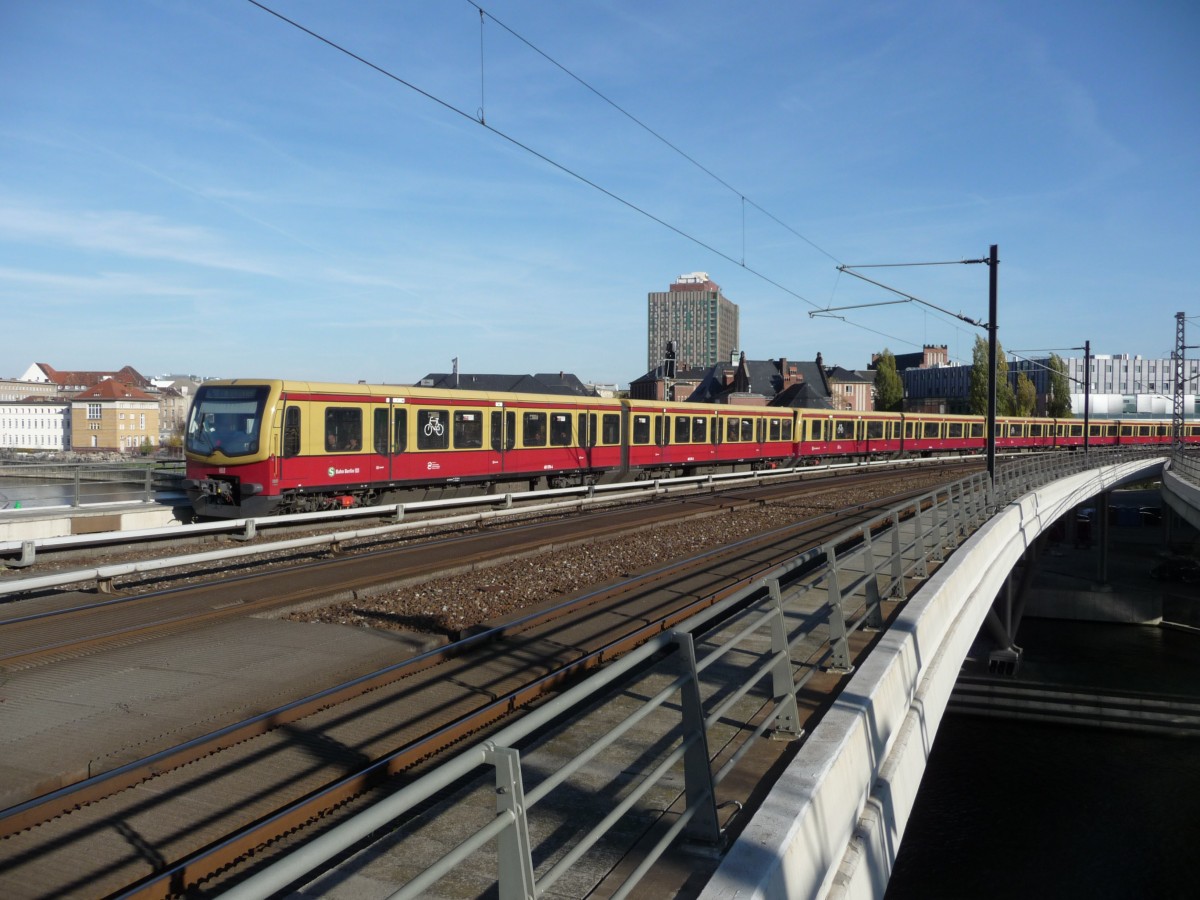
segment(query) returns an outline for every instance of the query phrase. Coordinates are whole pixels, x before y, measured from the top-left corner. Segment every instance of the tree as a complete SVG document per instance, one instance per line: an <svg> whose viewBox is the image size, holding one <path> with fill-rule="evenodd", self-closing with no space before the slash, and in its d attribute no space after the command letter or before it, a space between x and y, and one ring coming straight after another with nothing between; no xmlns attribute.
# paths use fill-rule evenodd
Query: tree
<svg viewBox="0 0 1200 900"><path fill-rule="evenodd" d="M970 413L983 416L987 414L989 381L988 377L989 363L988 341L977 335L973 349L973 363L970 375L969 388ZM1014 414L1015 400L1012 386L1009 381L1007 361L1001 345L997 340L996 414L1000 416L1010 416Z"/></svg>
<svg viewBox="0 0 1200 900"><path fill-rule="evenodd" d="M1056 354L1052 354L1049 361L1049 382L1046 409L1046 415L1053 418L1069 418L1073 417L1070 395L1070 388L1066 365L1063 359Z"/></svg>
<svg viewBox="0 0 1200 900"><path fill-rule="evenodd" d="M885 411L900 411L902 404L904 393L903 383L897 371L895 357L886 347L876 360L874 387L874 406L876 410Z"/></svg>
<svg viewBox="0 0 1200 900"><path fill-rule="evenodd" d="M1017 374L1015 393L1015 414L1019 416L1026 416L1033 415L1036 410L1037 400L1036 388L1032 380L1028 378L1023 371Z"/></svg>

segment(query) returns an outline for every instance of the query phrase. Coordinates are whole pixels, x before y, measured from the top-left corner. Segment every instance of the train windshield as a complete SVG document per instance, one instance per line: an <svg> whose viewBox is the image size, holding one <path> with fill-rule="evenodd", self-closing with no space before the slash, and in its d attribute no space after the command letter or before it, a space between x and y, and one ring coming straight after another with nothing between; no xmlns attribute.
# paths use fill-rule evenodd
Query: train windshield
<svg viewBox="0 0 1200 900"><path fill-rule="evenodd" d="M259 449L264 406L269 392L268 386L228 386L202 385L198 390L188 421L185 447L188 452L201 455L211 455L219 450L228 458L256 454Z"/></svg>

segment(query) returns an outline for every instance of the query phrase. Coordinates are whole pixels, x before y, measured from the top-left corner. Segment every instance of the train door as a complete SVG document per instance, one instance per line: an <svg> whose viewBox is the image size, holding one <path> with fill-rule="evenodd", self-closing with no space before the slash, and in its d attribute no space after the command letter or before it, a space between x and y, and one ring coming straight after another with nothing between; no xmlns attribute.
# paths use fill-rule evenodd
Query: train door
<svg viewBox="0 0 1200 900"><path fill-rule="evenodd" d="M578 451L579 459L578 464L581 469L589 469L593 467L593 452L597 442L597 414L588 412L579 412L578 417Z"/></svg>
<svg viewBox="0 0 1200 900"><path fill-rule="evenodd" d="M372 447L377 457L375 464L375 480L395 481L404 478L402 455L407 450L408 436L408 410L403 398L387 398L387 407L376 407L373 413Z"/></svg>
<svg viewBox="0 0 1200 900"><path fill-rule="evenodd" d="M503 402L497 402L497 408L491 412L490 421L490 446L495 455L493 459L493 468L503 473L508 471L507 459L509 451L514 450L516 439L516 416L515 411L505 410Z"/></svg>
<svg viewBox="0 0 1200 900"><path fill-rule="evenodd" d="M392 420L392 408L390 400L388 406L378 406L373 410L372 419L372 448L376 458L372 463L375 469L372 480L391 480L392 476L393 462L391 450Z"/></svg>
<svg viewBox="0 0 1200 900"><path fill-rule="evenodd" d="M270 471L272 480L275 485L279 485L283 477L284 459L299 455L301 446L300 423L301 410L299 406L293 405L289 406L287 395L283 393L280 400L280 405L276 414L276 419L271 428L280 428L280 451L271 455Z"/></svg>

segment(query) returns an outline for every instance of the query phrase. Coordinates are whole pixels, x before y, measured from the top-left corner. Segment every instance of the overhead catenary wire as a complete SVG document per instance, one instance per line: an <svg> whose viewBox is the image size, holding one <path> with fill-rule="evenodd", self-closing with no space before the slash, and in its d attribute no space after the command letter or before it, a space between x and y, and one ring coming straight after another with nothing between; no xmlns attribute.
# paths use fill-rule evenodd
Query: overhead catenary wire
<svg viewBox="0 0 1200 900"><path fill-rule="evenodd" d="M627 207L719 257L737 266L778 289L816 308L818 304L760 271L744 265L729 254L610 190L584 175L557 161L511 135L487 123L482 116L474 117L464 110L314 31L256 0L246 1L384 76L410 89L454 113L480 125L491 133Z"/></svg>
<svg viewBox="0 0 1200 900"><path fill-rule="evenodd" d="M740 260L649 211L530 146L517 138L487 123L482 104L475 116L442 98L298 22L257 0L247 0L250 4L344 55L446 109L485 128L491 133L564 173L713 254L735 265L764 282L818 310L818 304L761 271L745 264L744 259ZM725 181L634 117L470 0L466 0L481 13L481 29L484 16L503 28L602 99L669 146L682 156L778 224L835 262L837 258L820 247L753 201L743 195ZM920 346L916 342L887 334L842 317L837 317L847 324L873 334L910 346ZM484 99L483 86L481 82L481 105ZM483 38L481 33L481 60L483 51ZM846 269L839 264L839 270Z"/></svg>
<svg viewBox="0 0 1200 900"><path fill-rule="evenodd" d="M836 263L841 262L833 255L753 200L671 141L529 40L487 11L474 0L465 0L468 4L479 10L481 17L485 16L533 51L625 117L724 187L740 199L743 205L747 203L817 251ZM744 215L743 211L743 234L744 230Z"/></svg>

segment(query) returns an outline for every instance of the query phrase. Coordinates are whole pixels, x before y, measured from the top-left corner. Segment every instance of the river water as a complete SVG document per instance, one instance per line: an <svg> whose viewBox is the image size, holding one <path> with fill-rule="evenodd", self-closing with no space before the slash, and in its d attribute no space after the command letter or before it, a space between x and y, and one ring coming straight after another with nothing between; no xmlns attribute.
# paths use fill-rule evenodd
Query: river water
<svg viewBox="0 0 1200 900"><path fill-rule="evenodd" d="M72 480L58 483L34 483L28 480L0 478L0 510L72 506L75 498L75 486ZM143 500L146 495L142 487L127 483L109 482L85 482L79 484L79 501L81 505L101 503L132 502Z"/></svg>
<svg viewBox="0 0 1200 900"><path fill-rule="evenodd" d="M886 900L937 898L1200 898L1200 740L950 714L941 723L913 814L906 828ZM1200 635L1171 629L1027 619L1018 635L1025 652L1020 679L1200 697Z"/></svg>

